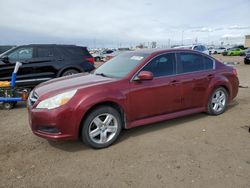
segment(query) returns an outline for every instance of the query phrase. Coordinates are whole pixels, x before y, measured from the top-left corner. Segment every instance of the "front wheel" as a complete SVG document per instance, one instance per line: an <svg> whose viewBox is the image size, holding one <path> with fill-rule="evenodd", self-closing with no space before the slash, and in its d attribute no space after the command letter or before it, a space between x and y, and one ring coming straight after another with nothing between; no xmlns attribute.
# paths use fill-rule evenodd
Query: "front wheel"
<svg viewBox="0 0 250 188"><path fill-rule="evenodd" d="M83 126L81 134L82 139L85 144L97 149L99 149L107 147L114 143L118 137L121 131L122 126L122 122L120 113L118 111L111 107L107 106L101 106L92 111L86 118L84 122L83 121Z"/></svg>
<svg viewBox="0 0 250 188"><path fill-rule="evenodd" d="M226 90L222 87L219 87L214 91L210 97L208 104L207 111L209 114L214 115L219 115L223 113L226 109L226 108L228 101L228 94Z"/></svg>

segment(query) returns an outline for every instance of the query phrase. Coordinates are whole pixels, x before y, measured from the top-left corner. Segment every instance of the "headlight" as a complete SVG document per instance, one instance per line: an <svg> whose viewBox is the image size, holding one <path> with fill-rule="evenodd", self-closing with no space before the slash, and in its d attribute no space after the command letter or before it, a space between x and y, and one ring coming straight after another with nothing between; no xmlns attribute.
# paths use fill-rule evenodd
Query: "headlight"
<svg viewBox="0 0 250 188"><path fill-rule="evenodd" d="M36 108L41 109L53 109L61 106L67 103L75 94L77 90L73 90L71 91L59 94L55 96L44 100L39 103Z"/></svg>

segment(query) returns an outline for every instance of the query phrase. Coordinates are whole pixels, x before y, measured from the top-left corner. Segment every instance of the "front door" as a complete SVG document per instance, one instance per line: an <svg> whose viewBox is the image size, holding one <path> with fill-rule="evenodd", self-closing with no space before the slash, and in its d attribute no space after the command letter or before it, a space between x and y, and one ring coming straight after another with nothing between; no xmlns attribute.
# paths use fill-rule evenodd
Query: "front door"
<svg viewBox="0 0 250 188"><path fill-rule="evenodd" d="M17 81L30 79L30 75L32 75L34 71L34 69L31 63L34 59L33 56L33 47L21 47L13 50L6 54L6 55L8 58L8 62L5 63L0 65L0 71L1 79L6 80L10 80L11 78L12 73L14 70L15 65L17 61L22 62L23 64L19 69L18 73L17 74Z"/></svg>
<svg viewBox="0 0 250 188"><path fill-rule="evenodd" d="M153 80L137 81L131 81L130 85L129 100L129 111L131 119L128 121L133 121L153 116L158 115L174 112L179 110L181 104L180 95L181 87L179 81L175 79L176 69L176 59L174 53L166 53L158 56L151 60L141 71L148 71L152 72L154 76Z"/></svg>

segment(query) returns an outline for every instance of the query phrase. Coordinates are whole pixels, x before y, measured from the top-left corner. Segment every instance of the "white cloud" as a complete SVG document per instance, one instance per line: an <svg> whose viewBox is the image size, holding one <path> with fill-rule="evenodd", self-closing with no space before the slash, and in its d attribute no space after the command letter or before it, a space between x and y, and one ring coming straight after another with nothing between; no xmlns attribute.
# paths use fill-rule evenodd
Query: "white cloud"
<svg viewBox="0 0 250 188"><path fill-rule="evenodd" d="M4 31L5 39L0 39L1 44L7 39L14 44L17 40L15 36L19 36L19 33L30 42L42 41L45 37L51 40L73 42L90 40L103 41L110 41L111 43L126 42L151 41L155 40L160 41L167 41L170 39L173 41L181 40L183 33L185 38L200 38L205 40L219 40L220 36L228 33L233 35L238 32L242 35L250 33L248 14L250 5L250 1L246 0L231 0L229 4L227 0L213 0L207 1L193 0L187 1L153 0L135 0L131 1L107 0L95 0L87 1L75 0L71 1L63 0L21 0L1 0L0 5L1 9L0 14L0 28L1 26L0 35Z"/></svg>

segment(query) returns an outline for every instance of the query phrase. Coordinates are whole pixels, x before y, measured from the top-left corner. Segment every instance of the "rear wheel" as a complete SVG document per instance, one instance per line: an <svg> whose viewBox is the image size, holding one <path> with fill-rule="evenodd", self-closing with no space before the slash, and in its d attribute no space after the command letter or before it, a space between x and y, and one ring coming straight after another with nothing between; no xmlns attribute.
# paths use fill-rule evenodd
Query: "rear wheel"
<svg viewBox="0 0 250 188"><path fill-rule="evenodd" d="M82 139L84 143L94 148L98 149L107 147L114 143L118 137L121 131L122 125L121 116L119 112L113 108L108 106L102 106L93 110L87 117L83 123L83 126L81 134Z"/></svg>
<svg viewBox="0 0 250 188"><path fill-rule="evenodd" d="M208 103L207 112L212 115L219 115L223 113L226 109L226 108L228 101L228 94L226 90L222 87L219 87L213 92L210 98Z"/></svg>
<svg viewBox="0 0 250 188"><path fill-rule="evenodd" d="M16 104L15 102L3 102L2 106L3 104L3 109L8 110L13 109Z"/></svg>
<svg viewBox="0 0 250 188"><path fill-rule="evenodd" d="M74 69L69 69L65 71L62 73L62 76L68 76L79 73L79 71Z"/></svg>

